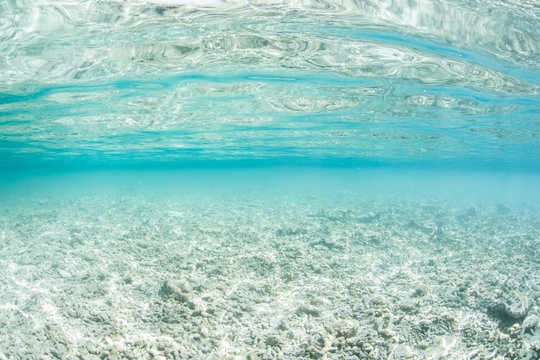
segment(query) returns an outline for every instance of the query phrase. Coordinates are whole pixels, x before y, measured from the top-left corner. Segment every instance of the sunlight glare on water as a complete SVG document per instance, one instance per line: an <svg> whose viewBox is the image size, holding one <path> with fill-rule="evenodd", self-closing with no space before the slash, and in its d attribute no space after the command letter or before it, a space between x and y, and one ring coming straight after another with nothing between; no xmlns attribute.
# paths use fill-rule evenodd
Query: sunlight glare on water
<svg viewBox="0 0 540 360"><path fill-rule="evenodd" d="M538 164L539 58L538 8L533 1L283 1L154 0L142 1L16 1L4 1L0 6L0 79L0 150L4 163L63 161L99 163L124 162L173 162L214 160L332 162L455 162L534 166Z"/></svg>
<svg viewBox="0 0 540 360"><path fill-rule="evenodd" d="M242 359L540 359L540 5L536 0L5 0L0 1L0 359Z"/></svg>

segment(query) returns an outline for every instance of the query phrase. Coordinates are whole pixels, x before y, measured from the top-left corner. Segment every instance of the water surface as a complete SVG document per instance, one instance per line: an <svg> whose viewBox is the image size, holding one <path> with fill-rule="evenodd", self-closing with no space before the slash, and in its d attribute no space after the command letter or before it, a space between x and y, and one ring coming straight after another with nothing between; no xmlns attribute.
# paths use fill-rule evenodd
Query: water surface
<svg viewBox="0 0 540 360"><path fill-rule="evenodd" d="M0 359L493 359L536 359L540 357L540 266L538 260L540 233L540 121L540 8L535 1L395 0L282 1L210 0L7 0L0 3L0 355Z"/></svg>

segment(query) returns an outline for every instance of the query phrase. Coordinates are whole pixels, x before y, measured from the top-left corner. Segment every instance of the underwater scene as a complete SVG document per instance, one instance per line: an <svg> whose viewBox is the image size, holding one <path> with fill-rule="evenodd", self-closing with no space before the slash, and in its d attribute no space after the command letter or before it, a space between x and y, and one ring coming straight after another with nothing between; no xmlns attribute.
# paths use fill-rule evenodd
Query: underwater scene
<svg viewBox="0 0 540 360"><path fill-rule="evenodd" d="M532 0L7 0L0 2L0 359L474 359L540 359L540 4Z"/></svg>

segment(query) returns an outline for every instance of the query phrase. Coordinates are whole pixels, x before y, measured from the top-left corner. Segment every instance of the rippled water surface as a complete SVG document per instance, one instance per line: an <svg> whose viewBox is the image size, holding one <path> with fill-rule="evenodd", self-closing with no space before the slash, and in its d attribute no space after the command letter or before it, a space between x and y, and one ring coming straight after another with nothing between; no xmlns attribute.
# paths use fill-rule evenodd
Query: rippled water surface
<svg viewBox="0 0 540 360"><path fill-rule="evenodd" d="M27 161L128 162L168 162L202 160L332 161L421 162L437 161L508 164L537 168L539 160L540 63L540 8L536 1L386 1L231 1L209 0L99 1L11 0L0 3L0 153L3 163L16 164Z"/></svg>
<svg viewBox="0 0 540 360"><path fill-rule="evenodd" d="M0 2L0 359L285 359L540 359L540 74L540 6L538 0L275 0L4 0Z"/></svg>

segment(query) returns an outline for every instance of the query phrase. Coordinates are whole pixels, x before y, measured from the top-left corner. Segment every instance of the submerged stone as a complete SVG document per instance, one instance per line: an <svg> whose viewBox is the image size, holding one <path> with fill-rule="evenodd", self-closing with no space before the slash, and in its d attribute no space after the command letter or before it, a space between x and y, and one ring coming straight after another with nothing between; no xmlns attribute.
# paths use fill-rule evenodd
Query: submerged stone
<svg viewBox="0 0 540 360"><path fill-rule="evenodd" d="M179 302L184 303L190 302L189 301L188 293L189 294L191 290L187 283L179 280L169 280L164 282L159 291L159 295L163 298L169 297Z"/></svg>

